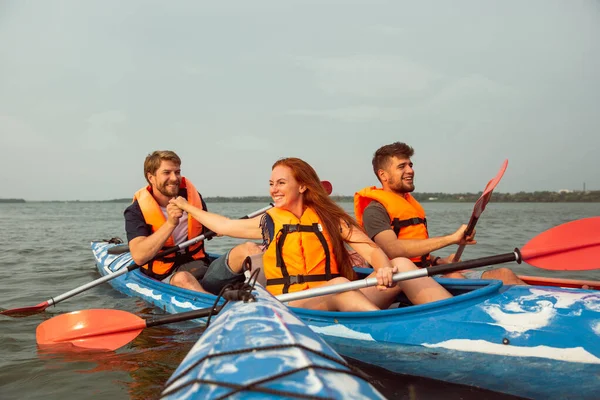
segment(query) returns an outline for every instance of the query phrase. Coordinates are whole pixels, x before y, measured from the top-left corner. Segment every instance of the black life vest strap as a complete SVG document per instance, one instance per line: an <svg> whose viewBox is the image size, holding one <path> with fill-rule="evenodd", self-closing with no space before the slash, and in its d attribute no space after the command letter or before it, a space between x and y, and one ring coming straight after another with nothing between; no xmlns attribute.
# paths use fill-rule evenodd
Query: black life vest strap
<svg viewBox="0 0 600 400"><path fill-rule="evenodd" d="M280 284L284 284L283 293L288 293L290 285L297 283L327 281L340 275L333 276L331 273L331 257L326 240L319 223L313 223L312 225L290 224L284 224L281 229L277 234L276 243L276 261L277 265L282 271L283 278L267 280L267 285ZM293 277L303 277L303 282L292 282L291 277L288 272L282 254L283 245L288 234L296 232L311 232L315 234L323 247L326 256L325 274L321 275L297 275ZM314 277L318 279L314 279L306 280L310 277ZM272 283L272 281L277 281L280 283Z"/></svg>
<svg viewBox="0 0 600 400"><path fill-rule="evenodd" d="M289 291L289 286L295 284L301 284L307 282L316 282L327 281L334 278L342 276L338 274L330 274L329 279L326 274L321 274L319 275L288 275L282 278L268 279L266 285L278 285L283 284L287 286Z"/></svg>
<svg viewBox="0 0 600 400"><path fill-rule="evenodd" d="M397 237L398 236L402 228L415 225L424 224L427 230L427 222L425 217L424 219L417 217L403 220L396 218L392 219L391 225ZM421 257L421 261L414 264L420 268L426 268L430 266L429 255L430 254L426 254Z"/></svg>
<svg viewBox="0 0 600 400"><path fill-rule="evenodd" d="M148 267L147 269L142 269L145 274L155 279L160 280L165 278L172 273L173 270L179 266L195 260L193 256L205 248L203 240L200 245L196 249L190 250L191 246L186 248L183 253L179 252L174 253L161 257L155 258L147 263ZM158 274L153 271L153 265L154 261L158 261L166 263L172 262L174 264L166 272L162 274ZM165 249L164 247L161 251Z"/></svg>
<svg viewBox="0 0 600 400"><path fill-rule="evenodd" d="M403 220L399 220L398 218L394 218L391 223L391 225L397 237L399 235L400 231L402 228L414 225L424 224L427 229L427 223L426 218L424 219L416 217L412 218Z"/></svg>
<svg viewBox="0 0 600 400"><path fill-rule="evenodd" d="M419 268L429 268L427 267L431 266L431 261L429 257L430 256L429 253L422 256L421 257L421 261L413 263Z"/></svg>

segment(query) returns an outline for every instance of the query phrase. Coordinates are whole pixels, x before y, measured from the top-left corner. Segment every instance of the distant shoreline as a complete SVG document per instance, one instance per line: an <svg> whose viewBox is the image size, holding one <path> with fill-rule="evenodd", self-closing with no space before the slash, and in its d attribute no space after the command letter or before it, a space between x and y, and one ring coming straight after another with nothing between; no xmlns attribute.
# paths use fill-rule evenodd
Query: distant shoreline
<svg viewBox="0 0 600 400"><path fill-rule="evenodd" d="M556 192L544 191L509 193L493 193L491 201L505 203L510 202L514 203L561 202L600 202L600 190L598 191ZM473 203L481 196L482 192L477 193L459 193L455 194L443 193L413 193L413 196L420 202L432 202L449 203L460 202ZM107 200L67 200L27 201L23 199L0 199L0 203L132 203L132 197ZM207 203L267 203L273 200L267 196L250 196L226 197L219 196L215 197L203 197ZM353 202L353 196L332 195L331 198L338 202Z"/></svg>
<svg viewBox="0 0 600 400"><path fill-rule="evenodd" d="M0 203L23 203L27 202L23 199L15 199L11 198L7 199L1 199L0 197Z"/></svg>

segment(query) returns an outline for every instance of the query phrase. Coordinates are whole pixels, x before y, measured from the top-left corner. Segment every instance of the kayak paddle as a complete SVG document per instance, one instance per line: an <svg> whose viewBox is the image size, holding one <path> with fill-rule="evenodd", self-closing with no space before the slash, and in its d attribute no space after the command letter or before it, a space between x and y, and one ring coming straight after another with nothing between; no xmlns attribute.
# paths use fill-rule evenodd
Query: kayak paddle
<svg viewBox="0 0 600 400"><path fill-rule="evenodd" d="M464 235L465 238L470 235L471 235L480 216L484 210L491 197L493 191L501 179L508 165L508 160L505 160L501 168L496 177L489 181L480 197L477 201L474 207L473 212L466 229ZM453 263L459 260L464 250L465 246L464 244L460 245L454 256Z"/></svg>
<svg viewBox="0 0 600 400"><path fill-rule="evenodd" d="M513 252L461 262L439 265L406 272L397 273L392 276L395 282L443 274L451 272L516 261L518 263L524 261L533 266L549 270L568 270L573 271L599 269L600 249L600 217L591 217L565 223L550 229L538 235L529 241L521 250L515 248ZM373 277L361 280L329 286L324 286L297 292L289 293L277 296L280 301L286 302L364 288L377 285L377 279Z"/></svg>
<svg viewBox="0 0 600 400"><path fill-rule="evenodd" d="M58 296L45 301L35 306L18 308L1 311L0 314L12 316L26 316L44 311L47 308L82 292L134 270L140 268L138 264L134 264L115 272L104 276L67 292ZM171 254L203 240L207 240L217 235L213 232L209 231L204 234L184 242L176 246L171 247L158 253L153 259ZM271 203L270 205L243 217L242 219L252 218L262 214L274 206ZM114 246L117 247L129 247L127 246Z"/></svg>
<svg viewBox="0 0 600 400"><path fill-rule="evenodd" d="M553 270L588 270L600 268L597 261L600 256L600 217L594 217L569 222L550 229L533 238L521 250L517 249L509 253L456 263L439 265L413 271L397 273L392 277L395 282L447 273L459 270L468 269L514 261L518 263L525 261L529 264L539 268ZM85 310L59 315L41 323L36 329L36 341L41 345L72 344L77 347L114 350L133 340L144 328L153 326L205 317L218 311L218 306L216 311L210 308L158 317L146 320L122 310ZM279 295L277 299L284 302L353 290L377 285L376 277L362 280Z"/></svg>
<svg viewBox="0 0 600 400"><path fill-rule="evenodd" d="M92 309L72 312L59 315L43 322L36 328L36 341L41 346L50 345L71 344L80 348L100 350L115 350L132 341L146 328L171 323L206 317L212 314L217 314L221 306L214 308L199 309L187 312L144 319L134 314L122 310L102 309Z"/></svg>

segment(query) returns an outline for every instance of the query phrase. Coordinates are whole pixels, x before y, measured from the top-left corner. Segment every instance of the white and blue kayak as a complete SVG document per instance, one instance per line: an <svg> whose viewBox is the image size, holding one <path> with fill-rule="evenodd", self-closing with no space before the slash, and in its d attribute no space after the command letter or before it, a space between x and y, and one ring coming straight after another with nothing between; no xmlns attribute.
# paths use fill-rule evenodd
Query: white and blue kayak
<svg viewBox="0 0 600 400"><path fill-rule="evenodd" d="M210 325L190 351L167 382L161 399L206 399L235 398L254 399L277 398L383 399L382 395L328 345L287 308L257 284L252 292L251 302L229 301L217 315L212 317Z"/></svg>
<svg viewBox="0 0 600 400"><path fill-rule="evenodd" d="M373 312L324 312L295 308L291 309L314 331L318 333L340 354L399 373L426 377L531 398L563 398L596 399L600 390L600 294L594 290L539 286L506 286L496 280L437 280L453 294L453 298L422 305L413 305ZM127 295L138 297L170 313L182 312L213 306L215 296L190 291L153 280L136 269L110 281L114 288ZM129 253L114 255L107 252L114 244L93 241L92 248L101 275L111 274L134 264Z"/></svg>

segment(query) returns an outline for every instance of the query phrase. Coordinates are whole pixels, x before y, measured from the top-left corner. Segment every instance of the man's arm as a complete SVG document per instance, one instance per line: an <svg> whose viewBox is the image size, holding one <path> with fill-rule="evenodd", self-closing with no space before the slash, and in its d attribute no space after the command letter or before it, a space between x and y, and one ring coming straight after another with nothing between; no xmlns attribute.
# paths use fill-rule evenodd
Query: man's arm
<svg viewBox="0 0 600 400"><path fill-rule="evenodd" d="M369 237L373 239L384 251L389 258L402 257L411 258L421 256L450 245L460 243L463 239L465 229L466 225L461 226L457 231L450 235L425 239L398 239L391 227L390 222L390 218L386 210L380 203L372 202L365 210L363 217L364 225L366 231ZM474 240L470 240L467 244L474 244Z"/></svg>
<svg viewBox="0 0 600 400"><path fill-rule="evenodd" d="M424 239L398 239L392 228L379 233L373 239L384 251L390 258L401 257L411 258L421 256L455 243L451 237L451 235L447 236Z"/></svg>
<svg viewBox="0 0 600 400"><path fill-rule="evenodd" d="M166 223L161 226L156 232L152 233L148 227L138 206L136 203L126 209L124 213L126 224L126 230L128 239L128 243L134 262L139 265L144 265L150 260L159 252L173 232L179 221L182 211L176 207L172 206L167 206L167 211L169 216Z"/></svg>

